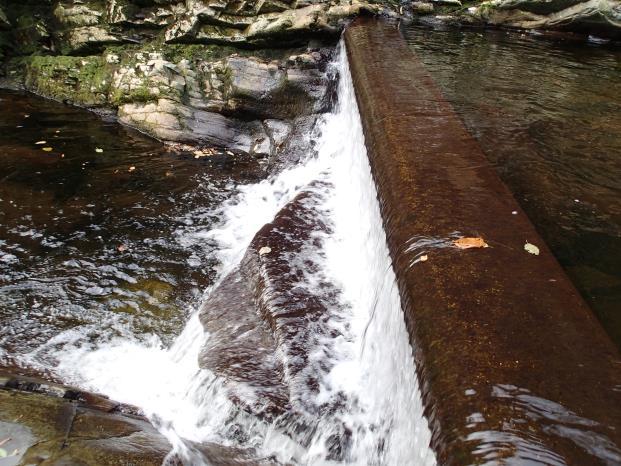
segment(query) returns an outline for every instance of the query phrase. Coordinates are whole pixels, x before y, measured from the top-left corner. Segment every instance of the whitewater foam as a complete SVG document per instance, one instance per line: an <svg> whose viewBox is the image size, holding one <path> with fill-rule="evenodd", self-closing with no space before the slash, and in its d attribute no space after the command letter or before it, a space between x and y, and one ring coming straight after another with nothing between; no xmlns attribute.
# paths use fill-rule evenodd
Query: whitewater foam
<svg viewBox="0 0 621 466"><path fill-rule="evenodd" d="M332 456L326 449L328 439L339 432L334 426L338 423L345 425L351 434L342 464L400 464L433 465L436 458L429 447L431 435L423 411L414 362L386 243L376 193L367 158L363 134L344 48L341 43L335 68L340 76L337 109L323 118L317 129L317 152L301 163L259 183L235 188L239 193L215 212L222 220L218 227L209 231L194 232L192 241L209 241L216 244L221 278L237 266L256 232L312 182L320 180L323 203L318 209L330 225L330 234L321 236L322 254L313 257L314 262L324 264L320 273L340 289L341 309L332 323L337 335L317 347L309 357L310 361L321 360L329 349L332 364L329 372L322 377L316 401L319 406L339 396L347 400L344 409L322 415L309 442L304 446L285 435L279 426L266 423L238 410L229 398L223 381L198 366L198 353L209 335L203 330L195 311L181 334L170 348L165 348L156 337L146 343L124 336L96 348L66 344L54 355L60 360L57 371L63 378L86 389L103 393L119 401L139 406L152 421L171 441L176 452L192 465L202 461L191 455L187 442L209 442L253 448L259 455L297 464L330 464ZM228 427L233 421L245 431L243 444L230 435ZM306 285L311 289L320 283L309 273Z"/></svg>

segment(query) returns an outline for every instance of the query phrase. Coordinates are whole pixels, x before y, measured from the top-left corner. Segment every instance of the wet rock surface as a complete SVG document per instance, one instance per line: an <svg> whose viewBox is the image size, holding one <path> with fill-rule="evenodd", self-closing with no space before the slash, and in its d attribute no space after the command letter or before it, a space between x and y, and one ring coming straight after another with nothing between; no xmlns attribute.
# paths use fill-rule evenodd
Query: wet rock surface
<svg viewBox="0 0 621 466"><path fill-rule="evenodd" d="M12 465L26 464L31 465L116 465L120 464L153 465L162 463L172 448L168 441L133 407L117 403L103 396L33 378L17 376L2 372L0 376L0 440L8 456L3 459L3 464Z"/></svg>
<svg viewBox="0 0 621 466"><path fill-rule="evenodd" d="M265 225L254 237L240 265L221 282L201 308L200 319L210 337L201 351L200 365L221 376L226 382L230 397L243 409L282 428L284 432L306 446L322 413L337 410L339 403L323 403L318 400L320 380L333 368L326 341L339 337L335 327L340 306L337 288L322 275L318 262L321 256L322 237L330 231L330 225L323 220L320 207L322 183L314 182L280 210L273 221ZM329 449L339 453L345 450L349 434L344 426L333 426L335 431Z"/></svg>

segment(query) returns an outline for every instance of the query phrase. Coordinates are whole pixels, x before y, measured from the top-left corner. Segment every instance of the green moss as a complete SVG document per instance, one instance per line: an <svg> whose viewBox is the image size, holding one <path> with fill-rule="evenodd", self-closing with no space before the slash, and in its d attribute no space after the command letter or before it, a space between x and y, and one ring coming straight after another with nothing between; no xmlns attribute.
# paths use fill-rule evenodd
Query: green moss
<svg viewBox="0 0 621 466"><path fill-rule="evenodd" d="M127 103L145 103L157 100L162 94L153 94L146 85L130 90L114 89L110 96L110 103L117 106Z"/></svg>
<svg viewBox="0 0 621 466"><path fill-rule="evenodd" d="M111 82L111 72L106 65L102 57L96 56L83 57L63 56L33 56L23 58L21 62L24 75L24 82L27 88L46 96L59 100L67 100L87 106L101 106L106 104Z"/></svg>

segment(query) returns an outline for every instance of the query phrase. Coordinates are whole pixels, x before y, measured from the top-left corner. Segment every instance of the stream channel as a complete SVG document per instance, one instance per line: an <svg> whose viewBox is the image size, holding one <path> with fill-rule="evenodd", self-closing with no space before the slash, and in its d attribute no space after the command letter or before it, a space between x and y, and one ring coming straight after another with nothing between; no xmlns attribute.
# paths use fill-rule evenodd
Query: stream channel
<svg viewBox="0 0 621 466"><path fill-rule="evenodd" d="M315 140L315 150L295 165L270 171L265 161L217 150L205 157L171 150L137 132L88 112L13 91L0 93L0 366L92 390L140 407L188 463L201 463L200 454L187 445L196 441L252 450L254 457L285 464L435 464L412 356L387 248L346 59L342 49L332 71L340 78L337 103L307 137ZM560 44L512 34L430 30L410 27L402 32L466 124L617 344L621 346L621 125L621 51L599 45ZM230 348L222 338L235 334L244 316L221 317L200 309L238 268L255 235L291 202L301 204L307 224L292 227L287 279L295 299L318 295L315 316L288 315L278 355L284 362L274 370L268 346ZM284 402L280 387L260 376L281 370L288 388ZM268 243L256 245L260 254L285 254ZM222 354L234 353L217 361L204 352L205 344ZM283 404L294 408L296 419L279 414ZM243 364L255 363L257 378Z"/></svg>

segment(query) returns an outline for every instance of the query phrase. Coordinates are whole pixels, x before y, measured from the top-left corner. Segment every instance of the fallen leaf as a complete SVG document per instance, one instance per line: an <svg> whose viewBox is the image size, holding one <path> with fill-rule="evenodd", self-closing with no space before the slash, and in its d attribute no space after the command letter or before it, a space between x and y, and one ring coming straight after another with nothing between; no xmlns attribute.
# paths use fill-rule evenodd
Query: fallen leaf
<svg viewBox="0 0 621 466"><path fill-rule="evenodd" d="M28 114L24 114L24 118L28 118L31 116Z"/></svg>
<svg viewBox="0 0 621 466"><path fill-rule="evenodd" d="M135 166L130 166L128 170L130 172L134 171L136 168Z"/></svg>
<svg viewBox="0 0 621 466"><path fill-rule="evenodd" d="M427 255L424 255L420 256L418 260L421 262L424 262L428 260L428 256Z"/></svg>
<svg viewBox="0 0 621 466"><path fill-rule="evenodd" d="M46 141L44 140L39 141L35 142L35 145L41 145L46 144Z"/></svg>
<svg viewBox="0 0 621 466"><path fill-rule="evenodd" d="M42 150L46 152L50 152L54 149L51 147L43 147Z"/></svg>
<svg viewBox="0 0 621 466"><path fill-rule="evenodd" d="M478 237L463 237L465 238L460 238L452 242L454 246L460 249L479 248L485 248L489 247L487 243L482 238Z"/></svg>
<svg viewBox="0 0 621 466"><path fill-rule="evenodd" d="M259 255L264 255L269 253L273 250L269 247L265 246L259 249Z"/></svg>
<svg viewBox="0 0 621 466"><path fill-rule="evenodd" d="M533 244L526 242L524 246L524 250L530 253L530 254L539 255L540 251L538 247Z"/></svg>
<svg viewBox="0 0 621 466"><path fill-rule="evenodd" d="M96 149L95 147L95 152L98 153L103 153L103 149L97 147Z"/></svg>
<svg viewBox="0 0 621 466"><path fill-rule="evenodd" d="M60 130L56 130L55 133L60 133Z"/></svg>

